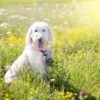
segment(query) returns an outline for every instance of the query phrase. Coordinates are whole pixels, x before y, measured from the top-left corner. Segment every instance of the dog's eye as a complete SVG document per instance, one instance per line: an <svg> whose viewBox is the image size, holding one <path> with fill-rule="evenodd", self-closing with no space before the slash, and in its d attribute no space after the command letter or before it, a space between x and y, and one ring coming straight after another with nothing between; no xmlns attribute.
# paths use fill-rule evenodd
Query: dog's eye
<svg viewBox="0 0 100 100"><path fill-rule="evenodd" d="M38 32L38 30L35 30L33 31Z"/></svg>
<svg viewBox="0 0 100 100"><path fill-rule="evenodd" d="M44 29L41 31L45 32L47 30Z"/></svg>

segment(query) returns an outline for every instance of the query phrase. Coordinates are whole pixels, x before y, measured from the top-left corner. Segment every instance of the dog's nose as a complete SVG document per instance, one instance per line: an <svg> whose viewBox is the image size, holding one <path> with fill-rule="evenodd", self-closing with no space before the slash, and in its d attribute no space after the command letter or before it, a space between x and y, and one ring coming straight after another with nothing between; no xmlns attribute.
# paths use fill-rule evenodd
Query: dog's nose
<svg viewBox="0 0 100 100"><path fill-rule="evenodd" d="M39 38L38 41L41 42L42 40L42 38Z"/></svg>

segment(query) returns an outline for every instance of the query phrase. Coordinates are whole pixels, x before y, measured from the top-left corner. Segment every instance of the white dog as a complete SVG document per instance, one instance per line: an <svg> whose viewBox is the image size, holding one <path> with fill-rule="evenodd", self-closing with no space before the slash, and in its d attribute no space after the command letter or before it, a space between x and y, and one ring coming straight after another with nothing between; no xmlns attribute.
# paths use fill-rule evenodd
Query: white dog
<svg viewBox="0 0 100 100"><path fill-rule="evenodd" d="M33 71L37 72L41 75L43 75L45 73L46 69L46 59L48 58L52 58L53 60L53 56L50 48L51 46L52 41L53 37L50 29L47 23L43 22L36 22L32 24L29 29L27 33L26 40L26 44L25 48L23 52L18 58L16 61L15 60L11 67L6 73L4 77L6 83L9 84L14 80L16 79L16 75L26 67L24 66L29 66Z"/></svg>

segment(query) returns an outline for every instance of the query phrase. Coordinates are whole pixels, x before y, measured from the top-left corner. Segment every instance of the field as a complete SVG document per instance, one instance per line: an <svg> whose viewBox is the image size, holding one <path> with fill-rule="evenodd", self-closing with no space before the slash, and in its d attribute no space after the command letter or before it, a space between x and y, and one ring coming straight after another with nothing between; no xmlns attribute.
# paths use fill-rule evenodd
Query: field
<svg viewBox="0 0 100 100"><path fill-rule="evenodd" d="M100 12L100 0L0 0L0 100L100 100ZM52 48L54 56L54 60L53 65L50 70L51 76L51 80L56 80L52 84L52 89L50 82L46 82L42 79L41 79L34 73L28 69L26 69L18 76L18 80L13 82L11 86L9 86L5 83L3 78L5 73L9 67L13 62L22 52L25 46L25 39L27 31L29 27L34 21L46 21L50 25L54 35L54 40Z"/></svg>

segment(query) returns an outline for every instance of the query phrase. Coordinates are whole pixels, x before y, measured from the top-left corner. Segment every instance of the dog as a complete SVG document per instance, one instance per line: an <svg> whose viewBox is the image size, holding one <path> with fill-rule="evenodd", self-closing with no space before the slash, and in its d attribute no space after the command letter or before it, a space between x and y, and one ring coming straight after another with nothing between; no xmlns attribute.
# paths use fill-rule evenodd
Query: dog
<svg viewBox="0 0 100 100"><path fill-rule="evenodd" d="M18 60L15 60L11 67L6 73L4 77L5 83L9 84L14 80L16 80L16 78L19 72L22 71L23 71L23 69L27 66L32 70L37 73L41 76L42 74L42 77L45 73L47 68L47 66L49 63L48 58L53 59L53 55L51 49L53 39L53 35L51 31L51 30L46 22L34 22L30 27L27 33L26 38L26 45L22 53L17 59Z"/></svg>

